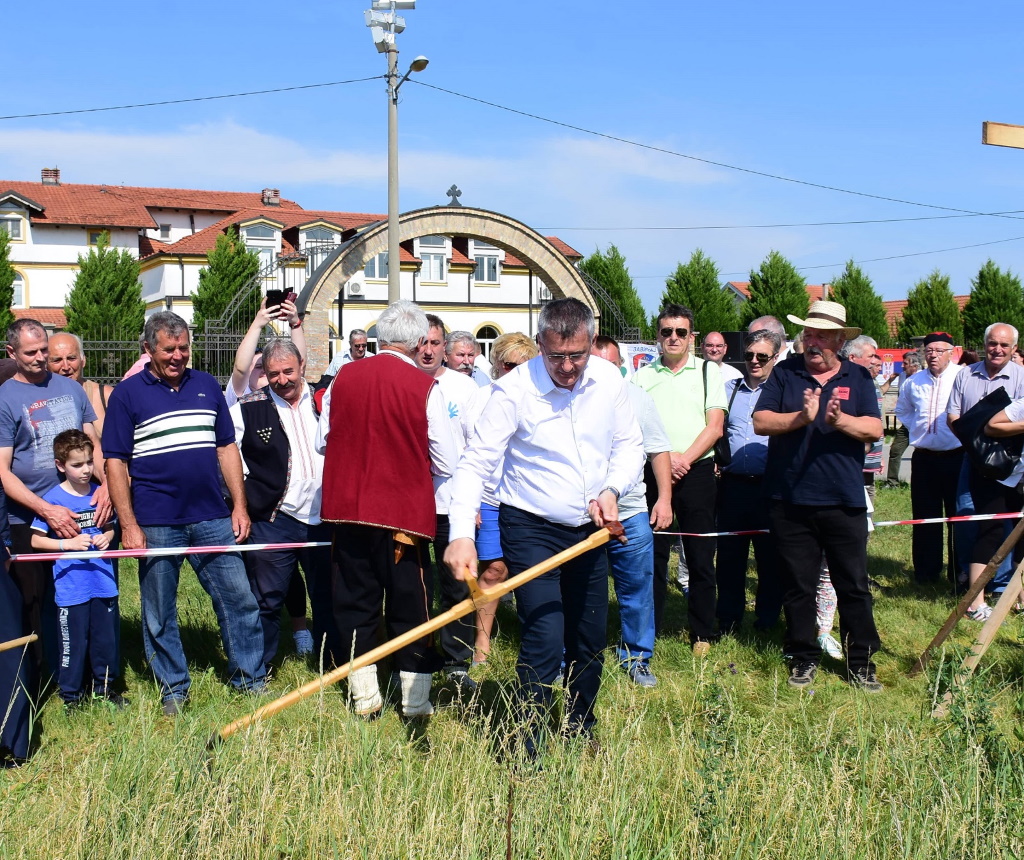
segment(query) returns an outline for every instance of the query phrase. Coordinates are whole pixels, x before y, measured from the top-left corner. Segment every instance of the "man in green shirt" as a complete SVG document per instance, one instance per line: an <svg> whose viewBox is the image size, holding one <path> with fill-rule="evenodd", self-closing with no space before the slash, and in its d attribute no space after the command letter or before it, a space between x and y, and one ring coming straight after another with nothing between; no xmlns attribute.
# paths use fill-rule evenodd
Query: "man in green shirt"
<svg viewBox="0 0 1024 860"><path fill-rule="evenodd" d="M672 498L673 509L682 532L702 533L715 531L716 486L713 447L723 433L727 404L718 366L692 355L694 339L692 310L677 304L669 304L662 309L658 319L658 341L661 357L634 375L633 382L651 394L670 438L673 487ZM714 561L716 543L714 538L683 537L683 547L690 573L688 616L691 643L696 655L705 656L715 638L716 588ZM667 567L672 538L655 536L655 606L656 628L661 631L667 588ZM652 477L647 486L656 485Z"/></svg>

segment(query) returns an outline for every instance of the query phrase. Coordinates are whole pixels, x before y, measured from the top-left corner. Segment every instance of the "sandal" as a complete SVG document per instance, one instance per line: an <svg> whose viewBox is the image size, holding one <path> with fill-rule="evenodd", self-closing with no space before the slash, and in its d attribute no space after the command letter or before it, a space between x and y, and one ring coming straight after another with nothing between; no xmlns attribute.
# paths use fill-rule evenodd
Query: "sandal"
<svg viewBox="0 0 1024 860"><path fill-rule="evenodd" d="M985 622L992 616L992 609L988 604L984 603L978 607L967 611L966 616L968 619L979 622Z"/></svg>

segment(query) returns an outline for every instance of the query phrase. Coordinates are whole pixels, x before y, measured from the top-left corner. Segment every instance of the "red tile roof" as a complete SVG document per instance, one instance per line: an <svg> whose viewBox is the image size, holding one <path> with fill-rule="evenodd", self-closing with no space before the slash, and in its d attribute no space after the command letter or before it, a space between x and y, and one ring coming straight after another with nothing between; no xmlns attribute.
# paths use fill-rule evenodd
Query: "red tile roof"
<svg viewBox="0 0 1024 860"><path fill-rule="evenodd" d="M280 206L268 207L261 204L261 192L231 192L82 184L45 185L41 183L0 180L0 194L10 189L44 206L44 212L30 212L31 223L91 226L96 227L151 228L157 225L146 208L187 209L217 212L228 212L257 207L264 213L302 209L295 202L282 199Z"/></svg>
<svg viewBox="0 0 1024 860"><path fill-rule="evenodd" d="M812 302L821 300L823 295L824 285L817 285L807 284L806 289L809 300ZM741 294L748 300L750 296L749 287L749 282L739 282L731 281L727 284L732 287Z"/></svg>
<svg viewBox="0 0 1024 860"><path fill-rule="evenodd" d="M12 309L12 313L16 319L20 319L29 318L37 321L46 327L61 329L65 328L67 324L67 320L63 309L59 308L51 308L31 307L33 308L16 309Z"/></svg>
<svg viewBox="0 0 1024 860"><path fill-rule="evenodd" d="M568 258L572 259L575 258L582 259L584 255L577 251L562 240L557 237L551 236L545 238L559 251Z"/></svg>
<svg viewBox="0 0 1024 860"><path fill-rule="evenodd" d="M891 300L882 302L885 308L887 323L891 334L895 337L897 333L899 323L902 317L903 311L909 302L905 299L899 300ZM970 294L954 296L961 313L970 298Z"/></svg>

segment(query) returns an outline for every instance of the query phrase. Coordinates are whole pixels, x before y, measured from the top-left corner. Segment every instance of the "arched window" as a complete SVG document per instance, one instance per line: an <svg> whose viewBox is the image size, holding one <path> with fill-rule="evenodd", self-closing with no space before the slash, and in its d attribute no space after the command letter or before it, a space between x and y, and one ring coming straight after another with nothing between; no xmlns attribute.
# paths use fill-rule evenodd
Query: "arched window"
<svg viewBox="0 0 1024 860"><path fill-rule="evenodd" d="M490 355L494 340L502 334L495 326L489 325L484 325L477 329L475 336L481 347L482 353L486 359L490 360Z"/></svg>
<svg viewBox="0 0 1024 860"><path fill-rule="evenodd" d="M276 232L272 227L262 224L254 224L244 228L244 235L246 239L275 239Z"/></svg>

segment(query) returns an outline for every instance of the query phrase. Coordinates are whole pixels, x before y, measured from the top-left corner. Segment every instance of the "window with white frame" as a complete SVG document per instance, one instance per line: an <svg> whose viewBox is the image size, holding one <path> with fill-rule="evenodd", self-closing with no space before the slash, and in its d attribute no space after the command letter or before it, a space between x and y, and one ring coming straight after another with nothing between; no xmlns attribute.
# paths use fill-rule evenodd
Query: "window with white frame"
<svg viewBox="0 0 1024 860"><path fill-rule="evenodd" d="M446 240L444 236L436 235L422 237L418 240L420 245L426 247L431 247L446 248Z"/></svg>
<svg viewBox="0 0 1024 860"><path fill-rule="evenodd" d="M16 214L0 213L0 229L6 232L11 240L19 240L23 239L22 216Z"/></svg>
<svg viewBox="0 0 1024 860"><path fill-rule="evenodd" d="M478 255L475 257L476 267L474 274L474 278L477 282L488 283L498 283L499 279L499 261L497 256L491 255Z"/></svg>
<svg viewBox="0 0 1024 860"><path fill-rule="evenodd" d="M421 252L420 256L422 261L421 276L421 280L425 282L444 282L446 279L446 257L444 253L427 253Z"/></svg>
<svg viewBox="0 0 1024 860"><path fill-rule="evenodd" d="M480 345L483 356L489 360L494 341L501 334L495 326L489 325L484 325L479 328L475 335L476 339Z"/></svg>
<svg viewBox="0 0 1024 860"><path fill-rule="evenodd" d="M247 240L253 239L266 240L272 240L276 238L276 232L272 227L262 224L254 224L244 228L243 236Z"/></svg>
<svg viewBox="0 0 1024 860"><path fill-rule="evenodd" d="M382 280L388 278L388 255L385 251L376 255L369 260L364 268L365 277L369 279Z"/></svg>
<svg viewBox="0 0 1024 860"><path fill-rule="evenodd" d="M13 286L13 290L12 307L25 307L25 283L24 278L21 274L16 272L14 277Z"/></svg>
<svg viewBox="0 0 1024 860"><path fill-rule="evenodd" d="M171 225L168 223L161 223L159 226L159 234L160 240L165 241L169 240L171 235Z"/></svg>
<svg viewBox="0 0 1024 860"><path fill-rule="evenodd" d="M273 265L276 261L277 241L277 231L271 226L264 224L253 224L243 228L242 233L244 244L248 250L258 255L260 260L260 271L265 272L267 277L273 277Z"/></svg>

